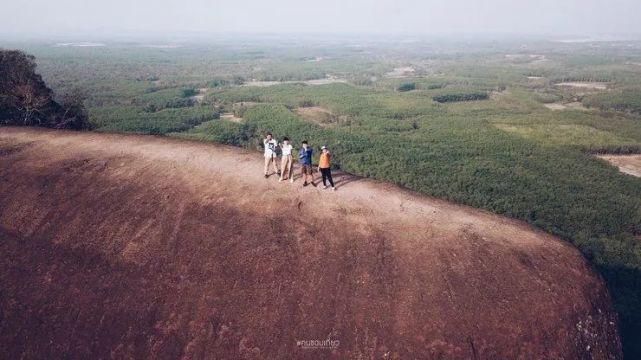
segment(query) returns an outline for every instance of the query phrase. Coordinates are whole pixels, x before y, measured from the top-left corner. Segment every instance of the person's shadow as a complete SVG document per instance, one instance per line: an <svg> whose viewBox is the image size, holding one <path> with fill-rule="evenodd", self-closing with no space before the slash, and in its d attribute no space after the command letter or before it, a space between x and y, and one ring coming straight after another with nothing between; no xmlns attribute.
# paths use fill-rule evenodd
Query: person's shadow
<svg viewBox="0 0 641 360"><path fill-rule="evenodd" d="M335 185L337 189L346 185L350 183L358 181L363 179L362 177L355 175L343 172L336 172L336 173L332 175ZM321 180L322 182L322 177Z"/></svg>
<svg viewBox="0 0 641 360"><path fill-rule="evenodd" d="M346 185L353 182L358 181L363 179L363 177L347 173L340 171L333 171L332 176L334 184L337 189ZM322 176L319 171L314 171L314 182L317 184L322 184ZM302 181L302 175L298 172L294 172L293 176L294 182ZM289 182L289 176L288 179Z"/></svg>

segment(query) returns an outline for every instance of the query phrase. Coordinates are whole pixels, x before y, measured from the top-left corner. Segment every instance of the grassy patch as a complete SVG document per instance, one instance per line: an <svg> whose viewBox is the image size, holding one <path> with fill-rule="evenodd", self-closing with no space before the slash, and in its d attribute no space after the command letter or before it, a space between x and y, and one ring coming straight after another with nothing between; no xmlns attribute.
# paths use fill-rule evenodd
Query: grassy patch
<svg viewBox="0 0 641 360"><path fill-rule="evenodd" d="M597 149L606 148L612 146L632 146L639 143L633 140L625 138L604 130L600 130L587 125L571 124L538 124L526 125L496 124L496 127L504 131L516 134L525 138L538 141L543 144L559 146L560 144L565 145L578 146L585 149Z"/></svg>
<svg viewBox="0 0 641 360"><path fill-rule="evenodd" d="M108 107L94 108L90 109L90 120L98 131L131 132L145 134L165 134L170 132L185 131L203 122L210 120L214 118L214 113L209 109L203 107L199 107L179 109L166 109L155 112L147 112L140 108L136 107L120 107Z"/></svg>

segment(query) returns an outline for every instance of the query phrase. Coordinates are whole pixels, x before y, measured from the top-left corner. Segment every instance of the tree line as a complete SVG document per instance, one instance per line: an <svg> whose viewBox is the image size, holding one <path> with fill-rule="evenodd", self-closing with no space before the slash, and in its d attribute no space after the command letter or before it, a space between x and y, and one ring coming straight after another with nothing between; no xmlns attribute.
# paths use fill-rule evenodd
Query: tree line
<svg viewBox="0 0 641 360"><path fill-rule="evenodd" d="M37 126L56 128L83 129L90 128L87 113L83 104L83 94L79 91L72 91L63 95L60 99L55 100L53 91L47 87L41 76L36 71L35 57L18 50L0 50L0 124L10 125Z"/></svg>

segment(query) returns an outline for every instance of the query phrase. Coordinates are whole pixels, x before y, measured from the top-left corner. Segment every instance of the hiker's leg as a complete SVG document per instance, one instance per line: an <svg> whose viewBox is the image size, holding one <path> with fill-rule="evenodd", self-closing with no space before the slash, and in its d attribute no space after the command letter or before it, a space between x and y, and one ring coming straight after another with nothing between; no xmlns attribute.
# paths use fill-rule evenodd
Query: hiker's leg
<svg viewBox="0 0 641 360"><path fill-rule="evenodd" d="M269 162L271 161L271 157L267 157L266 155L265 159L264 170L264 174L266 175L268 174L268 170Z"/></svg>
<svg viewBox="0 0 641 360"><path fill-rule="evenodd" d="M281 169L284 169L281 171L280 180L283 180L285 177L285 173L287 158L286 156L283 156L281 160Z"/></svg>
<svg viewBox="0 0 641 360"><path fill-rule="evenodd" d="M326 185L327 175L327 169L321 168L322 181L324 186L328 186Z"/></svg>
<svg viewBox="0 0 641 360"><path fill-rule="evenodd" d="M291 181L293 182L294 178L293 165L293 160L291 156L289 157L288 166L288 175Z"/></svg>
<svg viewBox="0 0 641 360"><path fill-rule="evenodd" d="M275 155L273 156L272 157L273 163L272 163L274 171L277 173L281 172L280 171L278 167L278 159Z"/></svg>
<svg viewBox="0 0 641 360"><path fill-rule="evenodd" d="M321 171L323 178L323 185L326 186L327 186L327 181L329 180L330 185L332 184L331 177L330 169L328 168L323 168L325 169L321 169Z"/></svg>
<svg viewBox="0 0 641 360"><path fill-rule="evenodd" d="M326 171L327 177L331 186L331 187L335 187L334 184L332 177L331 170L331 168L330 168L326 169Z"/></svg>

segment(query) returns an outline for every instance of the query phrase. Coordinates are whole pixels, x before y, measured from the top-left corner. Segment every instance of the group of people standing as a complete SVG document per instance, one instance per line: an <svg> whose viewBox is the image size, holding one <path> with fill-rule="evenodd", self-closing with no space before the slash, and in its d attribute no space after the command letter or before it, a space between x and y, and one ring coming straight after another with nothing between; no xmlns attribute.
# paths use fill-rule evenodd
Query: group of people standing
<svg viewBox="0 0 641 360"><path fill-rule="evenodd" d="M293 173L293 156L294 150L293 146L288 138L284 136L282 144L278 142L271 133L267 133L265 139L263 140L265 161L264 166L264 175L267 179L270 175L268 171L271 164L275 173L279 175L279 182L289 179L292 184L294 180ZM301 174L304 187L310 184L316 186L314 182L314 173L312 165L313 148L309 145L307 141L302 141L302 145L298 153L298 159L301 166ZM326 190L329 184L333 190L336 190L332 177L331 170L331 154L326 145L321 146L321 152L318 166L318 170L321 174L324 187ZM281 160L277 161L280 156Z"/></svg>

